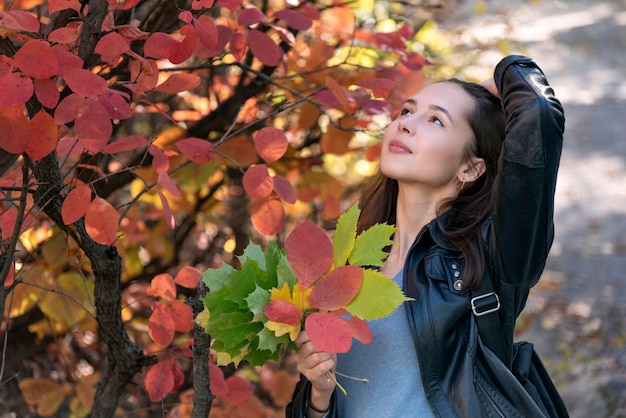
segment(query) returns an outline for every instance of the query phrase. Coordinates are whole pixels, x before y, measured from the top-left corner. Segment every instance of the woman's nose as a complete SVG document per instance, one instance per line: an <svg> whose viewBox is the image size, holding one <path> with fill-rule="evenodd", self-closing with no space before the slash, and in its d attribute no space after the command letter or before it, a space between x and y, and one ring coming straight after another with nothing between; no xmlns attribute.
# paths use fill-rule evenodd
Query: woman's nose
<svg viewBox="0 0 626 418"><path fill-rule="evenodd" d="M402 132L407 134L411 134L413 132L413 128L410 116L399 120L398 127L398 129Z"/></svg>

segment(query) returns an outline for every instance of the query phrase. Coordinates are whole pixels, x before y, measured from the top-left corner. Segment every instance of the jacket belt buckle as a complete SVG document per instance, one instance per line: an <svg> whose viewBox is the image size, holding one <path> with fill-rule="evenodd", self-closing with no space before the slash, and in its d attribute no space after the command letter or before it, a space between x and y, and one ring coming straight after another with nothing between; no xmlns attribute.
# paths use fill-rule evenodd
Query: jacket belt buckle
<svg viewBox="0 0 626 418"><path fill-rule="evenodd" d="M472 310L475 316L479 317L499 310L500 306L500 301L498 295L494 292L484 294L475 297L470 300ZM491 300L487 300L487 298L492 298Z"/></svg>

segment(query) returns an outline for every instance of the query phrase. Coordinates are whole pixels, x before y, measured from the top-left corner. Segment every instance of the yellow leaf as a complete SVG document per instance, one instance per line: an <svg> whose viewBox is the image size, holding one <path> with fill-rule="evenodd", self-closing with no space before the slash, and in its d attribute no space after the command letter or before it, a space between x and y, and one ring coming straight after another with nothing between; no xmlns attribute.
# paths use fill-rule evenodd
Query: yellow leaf
<svg viewBox="0 0 626 418"><path fill-rule="evenodd" d="M44 289L48 287L49 273L43 266L36 266L31 269L27 266L26 270L28 271L23 278L23 282L17 285L14 290L13 300L11 305L10 318L22 315L28 311L41 299L45 297L46 291L41 288L35 286L42 286ZM6 305L8 309L9 304Z"/></svg>
<svg viewBox="0 0 626 418"><path fill-rule="evenodd" d="M279 337L288 333L292 341L295 341L301 330L301 322L294 325L276 322L269 320L265 323L265 327L274 332L277 337Z"/></svg>
<svg viewBox="0 0 626 418"><path fill-rule="evenodd" d="M67 263L68 246L65 238L62 233L57 233L48 240L41 247L43 258L50 266L59 268Z"/></svg>
<svg viewBox="0 0 626 418"><path fill-rule="evenodd" d="M20 381L18 385L25 399L28 404L36 406L38 414L45 417L54 415L65 399L65 393L62 386L47 379L37 378L26 378Z"/></svg>
<svg viewBox="0 0 626 418"><path fill-rule="evenodd" d="M82 377L77 381L76 386L76 395L81 404L87 411L91 411L93 405L93 401L96 391L96 387L100 379L100 373L95 373L90 375Z"/></svg>
<svg viewBox="0 0 626 418"><path fill-rule="evenodd" d="M73 273L62 273L56 279L56 287L59 293L55 292L47 292L45 296L41 301L39 305L41 310L51 319L72 325L81 321L87 313L86 307L93 313L91 305L93 298L93 283L84 280L80 275Z"/></svg>

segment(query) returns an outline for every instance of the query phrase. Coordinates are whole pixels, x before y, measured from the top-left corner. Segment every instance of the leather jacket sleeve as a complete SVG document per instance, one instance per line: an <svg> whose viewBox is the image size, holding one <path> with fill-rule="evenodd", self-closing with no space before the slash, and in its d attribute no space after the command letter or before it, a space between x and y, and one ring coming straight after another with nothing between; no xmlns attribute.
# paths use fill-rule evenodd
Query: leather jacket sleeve
<svg viewBox="0 0 626 418"><path fill-rule="evenodd" d="M286 408L286 418L304 418L307 416L309 393L311 389L311 383L302 375L295 389L293 398ZM337 418L338 416L335 398L337 395L336 389L331 400L331 407L324 417L325 418Z"/></svg>
<svg viewBox="0 0 626 418"><path fill-rule="evenodd" d="M499 163L500 167L493 194L493 214L491 255L496 264L500 285L507 287L515 295L515 288L524 289L515 299L513 310L518 314L523 307L529 288L539 280L554 237L554 196L558 169L562 146L564 126L564 116L562 107L540 68L531 59L521 56L508 56L499 63L495 71L495 82L502 99L506 120L506 134Z"/></svg>

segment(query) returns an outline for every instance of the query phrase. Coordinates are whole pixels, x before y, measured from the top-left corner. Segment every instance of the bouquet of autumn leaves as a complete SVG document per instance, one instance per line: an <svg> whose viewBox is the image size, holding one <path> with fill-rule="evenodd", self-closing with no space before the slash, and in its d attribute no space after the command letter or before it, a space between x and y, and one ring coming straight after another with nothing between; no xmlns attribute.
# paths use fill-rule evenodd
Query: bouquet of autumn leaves
<svg viewBox="0 0 626 418"><path fill-rule="evenodd" d="M212 347L218 354L218 364L223 365L245 361L252 365L262 365L270 359L278 360L284 348L295 350L294 341L302 329L306 330L311 342L321 350L334 353L342 353L350 350L353 337L365 344L371 342L372 335L366 320L375 320L391 314L406 298L398 285L374 268L381 266L386 255L384 248L392 244L391 238L396 228L386 224L377 224L357 235L357 222L360 212L356 203L339 218L332 241L322 229L308 220L296 228L288 235L283 250L272 240L264 253L258 245L250 244L239 259L242 268L236 269L225 263L218 269L210 269L203 273L203 280L210 290L204 301L208 318L203 325L214 341Z"/></svg>

